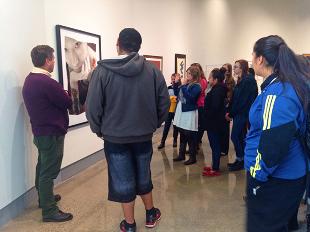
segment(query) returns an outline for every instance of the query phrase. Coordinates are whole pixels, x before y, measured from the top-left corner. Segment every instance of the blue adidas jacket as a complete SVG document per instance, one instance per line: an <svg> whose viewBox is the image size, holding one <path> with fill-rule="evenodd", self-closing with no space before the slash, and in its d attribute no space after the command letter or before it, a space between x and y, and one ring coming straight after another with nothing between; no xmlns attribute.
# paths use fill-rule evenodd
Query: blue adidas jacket
<svg viewBox="0 0 310 232"><path fill-rule="evenodd" d="M273 74L266 79L262 85L262 93L257 97L250 110L249 117L251 127L247 135L245 151L245 169L250 172L252 177L260 181L267 181L269 177L274 177L284 179L296 179L305 175L306 171L305 154L296 134L303 124L305 119L305 115L300 101L294 89L290 83L282 83L277 80L277 76Z"/></svg>

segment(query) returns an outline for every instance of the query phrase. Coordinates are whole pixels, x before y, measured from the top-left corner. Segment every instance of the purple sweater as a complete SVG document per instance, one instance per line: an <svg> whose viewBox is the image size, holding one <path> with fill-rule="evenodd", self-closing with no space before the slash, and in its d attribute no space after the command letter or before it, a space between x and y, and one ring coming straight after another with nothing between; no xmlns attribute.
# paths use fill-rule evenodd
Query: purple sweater
<svg viewBox="0 0 310 232"><path fill-rule="evenodd" d="M56 81L46 75L37 73L30 73L26 78L23 88L22 92L24 100L30 119L34 136L42 136L55 135L57 136L66 134L67 132L69 121L68 113L67 109L72 105L71 99L60 84Z"/></svg>

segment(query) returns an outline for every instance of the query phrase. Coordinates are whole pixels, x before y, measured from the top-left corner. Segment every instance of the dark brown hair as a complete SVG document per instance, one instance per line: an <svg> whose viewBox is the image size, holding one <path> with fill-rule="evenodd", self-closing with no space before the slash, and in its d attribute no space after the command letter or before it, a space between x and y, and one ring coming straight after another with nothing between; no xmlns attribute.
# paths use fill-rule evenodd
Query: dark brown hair
<svg viewBox="0 0 310 232"><path fill-rule="evenodd" d="M249 68L248 61L241 59L239 61L238 59L235 63L235 64L238 63L240 64L240 67L242 71L241 79L245 77L247 74L248 76L248 70Z"/></svg>
<svg viewBox="0 0 310 232"><path fill-rule="evenodd" d="M282 83L287 82L291 83L300 99L302 103L305 110L307 110L309 106L308 103L310 99L310 90L308 84L310 80L310 68L309 64L304 57L298 56L289 48L285 42L280 36L276 35L271 35L257 40L254 46L253 51L257 57L261 56L265 58L267 67L272 67L273 72L277 74L279 79Z"/></svg>
<svg viewBox="0 0 310 232"><path fill-rule="evenodd" d="M34 47L31 52L31 56L32 62L35 67L42 67L46 63L46 59L52 59L53 57L54 49L51 47L47 45L39 45L35 47Z"/></svg>
<svg viewBox="0 0 310 232"><path fill-rule="evenodd" d="M219 68L221 69L217 68L214 68L211 72L211 76L212 74L213 79L217 79L218 81L218 83L222 83L223 82L225 78L225 74L226 70L224 67Z"/></svg>
<svg viewBox="0 0 310 232"><path fill-rule="evenodd" d="M228 71L229 75L229 78L233 78L232 75L232 65L230 63L226 63L221 67L223 67L227 70L225 71ZM228 70L224 67L225 66L227 66Z"/></svg>

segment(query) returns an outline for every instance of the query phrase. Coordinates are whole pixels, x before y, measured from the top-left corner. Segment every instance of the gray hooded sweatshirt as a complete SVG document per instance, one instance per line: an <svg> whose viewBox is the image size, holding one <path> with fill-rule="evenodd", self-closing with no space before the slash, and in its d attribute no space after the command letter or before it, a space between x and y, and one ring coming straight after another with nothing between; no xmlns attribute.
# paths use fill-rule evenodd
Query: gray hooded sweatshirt
<svg viewBox="0 0 310 232"><path fill-rule="evenodd" d="M89 87L86 104L86 115L90 124L91 130L99 136L112 143L130 143L141 142L151 140L154 131L159 127L167 117L170 103L167 87L162 73L151 63L145 60L145 58L137 53L132 53L122 59L110 59L99 61L97 66L92 75Z"/></svg>

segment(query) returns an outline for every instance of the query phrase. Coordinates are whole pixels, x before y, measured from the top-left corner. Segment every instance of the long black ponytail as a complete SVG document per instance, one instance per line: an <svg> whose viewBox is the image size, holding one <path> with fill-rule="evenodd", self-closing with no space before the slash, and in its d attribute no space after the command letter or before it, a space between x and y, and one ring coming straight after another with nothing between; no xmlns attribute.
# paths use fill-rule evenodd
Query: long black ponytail
<svg viewBox="0 0 310 232"><path fill-rule="evenodd" d="M260 39L255 43L253 51L256 53L256 56L263 56L266 60L268 64L266 65L273 67L273 71L277 74L281 82L287 82L291 83L295 90L298 96L302 103L304 110L307 111L309 106L310 94L310 66L305 57L301 56L298 56L290 49L282 38L276 35L271 35Z"/></svg>

